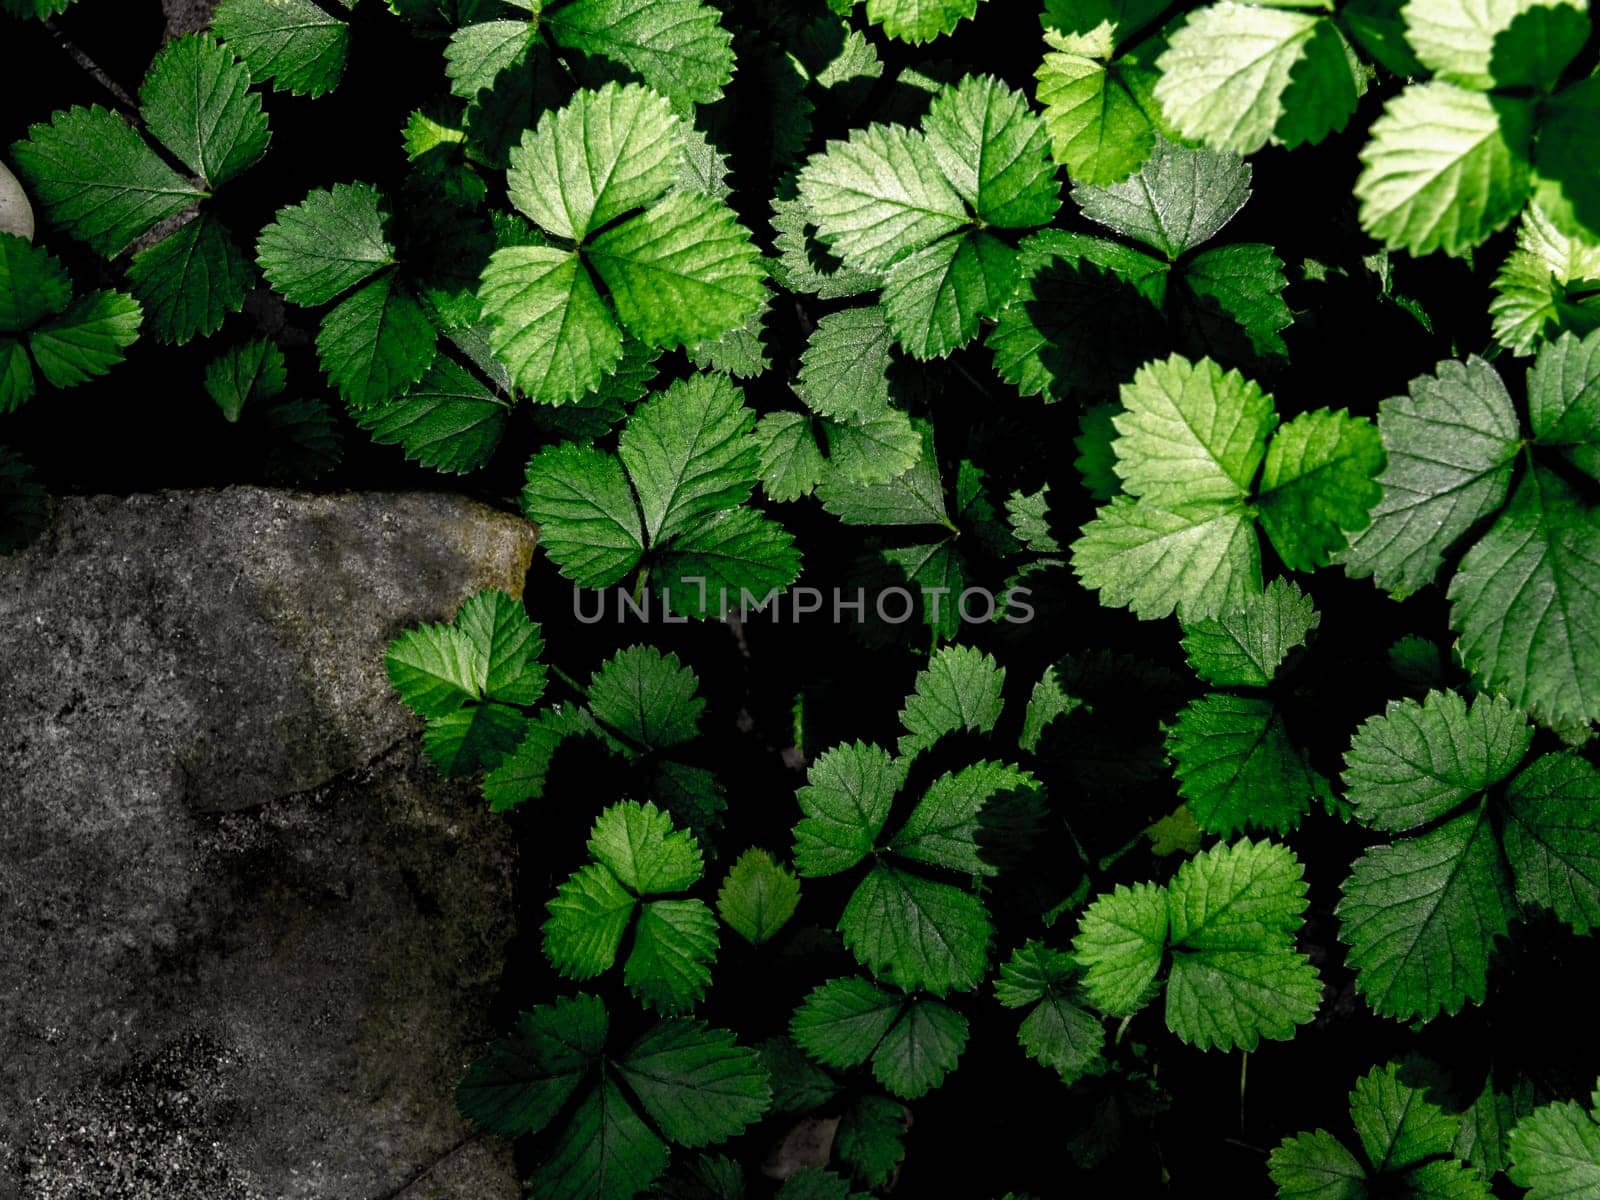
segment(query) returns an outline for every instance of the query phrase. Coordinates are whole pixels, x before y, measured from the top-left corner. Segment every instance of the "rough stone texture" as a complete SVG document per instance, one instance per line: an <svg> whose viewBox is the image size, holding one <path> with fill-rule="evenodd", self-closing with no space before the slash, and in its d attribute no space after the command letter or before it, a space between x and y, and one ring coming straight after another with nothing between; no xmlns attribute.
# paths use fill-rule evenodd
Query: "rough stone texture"
<svg viewBox="0 0 1600 1200"><path fill-rule="evenodd" d="M169 38L205 29L209 27L216 0L162 0L163 12L166 18L166 31Z"/></svg>
<svg viewBox="0 0 1600 1200"><path fill-rule="evenodd" d="M519 590L533 544L527 525L455 497L428 495L317 496L232 488L223 492L66 500L44 538L0 566L0 1200L430 1200L443 1195L501 1200L518 1194L505 1148L473 1140L452 1109L453 1084L481 1041L511 932L513 853L506 829L464 788L443 783L419 756L414 724L386 687L381 648L403 626L448 617L465 595L485 585Z"/></svg>

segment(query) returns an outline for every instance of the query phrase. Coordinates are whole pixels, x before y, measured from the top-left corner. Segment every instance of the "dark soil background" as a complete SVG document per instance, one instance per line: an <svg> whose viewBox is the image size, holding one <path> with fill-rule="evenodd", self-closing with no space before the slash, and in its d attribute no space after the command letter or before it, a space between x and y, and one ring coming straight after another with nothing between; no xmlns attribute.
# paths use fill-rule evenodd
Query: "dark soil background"
<svg viewBox="0 0 1600 1200"><path fill-rule="evenodd" d="M1075 1164L1068 1141L1117 1102L1094 1084L1069 1090L1016 1046L1017 1015L998 1008L989 989L954 1000L974 1024L959 1067L940 1090L915 1103L899 1196L986 1194L1271 1196L1264 1155L1284 1136L1319 1125L1346 1134L1346 1096L1357 1075L1396 1056L1418 1052L1449 1068L1470 1096L1487 1074L1573 1095L1592 1085L1600 1050L1593 1000L1600 946L1542 921L1520 926L1495 961L1488 1002L1415 1031L1371 1015L1353 992L1331 908L1363 833L1318 813L1288 839L1307 864L1312 904L1304 942L1328 985L1320 1017L1288 1043L1264 1043L1242 1075L1240 1056L1190 1051L1165 1032L1158 1003L1132 1021L1118 1053L1155 1074L1166 1108L1130 1116L1119 1150L1093 1171ZM846 737L893 742L899 708L927 644L912 624L870 639L856 625L752 619L736 634L723 624L585 625L574 619L571 588L540 558L528 579L528 608L544 624L550 661L582 680L619 645L648 639L694 666L709 704L691 758L719 773L731 802L708 884L749 844L787 852L795 819L797 700L807 757ZM1502 234L1467 262L1397 257L1393 286L1430 316L1433 332L1384 297L1359 261L1377 249L1358 233L1351 194L1363 132L1386 92L1372 90L1347 133L1314 150L1253 157L1256 195L1224 239L1269 241L1290 268L1290 365L1267 376L1284 415L1324 405L1366 414L1440 359L1488 348L1488 284L1510 241ZM1042 666L1068 655L1087 672L1096 710L1059 724L1035 767L1048 784L1054 819L1025 862L1002 877L991 900L1002 930L1001 959L1038 924L1020 917L1080 883L1064 822L1096 857L1113 853L1178 802L1159 754L1159 723L1199 690L1181 658L1175 622L1143 623L1101 606L1059 570L1042 578L1035 602L1048 619L965 631L1008 666L1008 715L987 754L1005 756ZM45 393L0 422L0 440L23 453L52 492L131 492L258 480L261 440L248 425L229 426L200 386L206 362L230 339L257 332L250 312L230 318L220 334L176 350L144 339L109 377L66 393ZM333 182L362 179L396 191L405 165L399 131L412 108L445 94L440 42L415 38L375 0L357 7L348 72L337 92L315 101L267 93L274 142L266 161L211 202L247 246L277 209ZM1399 605L1333 570L1298 578L1323 612L1319 637L1279 689L1297 737L1331 775L1357 723L1412 687L1388 667L1387 648L1408 633L1448 645L1445 604L1437 587ZM1052 482L1054 530L1065 541L1093 509L1072 468L1078 408L1016 398L976 345L930 372L942 460L973 457L1003 488ZM538 933L550 891L579 863L588 826L603 802L640 791L639 775L581 747L561 751L546 799L511 816L523 834L522 942L508 965L502 1015L573 989L544 968ZM727 933L704 1016L752 1041L783 1032L795 1004L819 980L853 969L849 955L826 947L851 881L806 882L800 915L776 945L755 952ZM0 139L8 144L58 107L111 101L40 23L0 22ZM344 461L319 489L450 488L513 510L524 461L543 437L524 404L489 470L463 480L416 468L346 423ZM131 94L161 42L164 24L157 0L85 1L52 23ZM1035 6L992 0L958 36L930 47L1031 91L1040 50ZM766 116L754 72L739 77L718 118L744 220L766 239ZM808 501L775 507L805 552L804 585L855 587L862 540ZM792 408L785 384L811 325L832 306L807 299L775 314L775 369L745 389L758 409ZM308 340L314 316L290 309L284 335L293 394L328 394ZM39 238L67 263L80 287L116 284L121 272L60 235ZM1140 845L1092 885L1166 876L1172 866ZM646 1023L613 976L600 981L620 1034ZM755 1165L783 1124L773 1121L747 1134L730 1152ZM925 780L972 754L973 744L949 744L917 769ZM1307 256L1343 267L1345 276L1306 283L1298 268ZM913 48L889 43L888 66L922 60ZM1004 574L979 568L977 581L1001 589ZM662 360L668 374L689 369L681 353ZM1094 679L1092 655L1120 655Z"/></svg>

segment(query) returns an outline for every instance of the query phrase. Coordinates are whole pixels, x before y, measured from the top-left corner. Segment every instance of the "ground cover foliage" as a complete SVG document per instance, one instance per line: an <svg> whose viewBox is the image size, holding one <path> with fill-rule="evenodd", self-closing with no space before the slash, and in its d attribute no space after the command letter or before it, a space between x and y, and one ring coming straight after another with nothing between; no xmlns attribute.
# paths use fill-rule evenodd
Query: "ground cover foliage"
<svg viewBox="0 0 1600 1200"><path fill-rule="evenodd" d="M5 0L6 58L60 63L29 85L7 76L7 155L41 218L35 243L0 234L0 539L14 549L47 526L49 493L257 480L463 489L537 522L542 543L524 601L488 592L392 643L385 665L441 773L473 781L522 837L521 935L506 968L499 1039L463 1075L457 1101L473 1126L514 1140L530 1196L606 1198L1233 1194L1313 1199L1600 1196L1600 1053L1585 976L1600 968L1600 789L1591 737L1600 712L1600 83L1591 17L1576 3L1161 4L1161 0L814 0L220 0L210 29L161 42L158 4ZM820 589L820 612L727 610L796 587ZM810 1160L782 1151L801 1129L823 1134Z"/></svg>

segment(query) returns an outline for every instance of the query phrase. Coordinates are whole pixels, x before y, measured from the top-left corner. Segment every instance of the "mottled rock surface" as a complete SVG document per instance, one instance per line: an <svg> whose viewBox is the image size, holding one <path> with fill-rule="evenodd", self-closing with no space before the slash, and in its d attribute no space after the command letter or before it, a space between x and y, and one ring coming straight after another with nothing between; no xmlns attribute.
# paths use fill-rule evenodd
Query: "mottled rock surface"
<svg viewBox="0 0 1600 1200"><path fill-rule="evenodd" d="M473 1139L453 1111L453 1084L483 1038L511 930L514 855L507 831L465 788L443 783L419 756L415 724L387 689L381 649L401 627L448 617L466 594L489 585L519 591L533 543L526 524L458 498L433 495L315 496L239 488L219 492L65 500L46 536L0 566L0 1200L432 1200L446 1195L498 1200L518 1194L504 1147Z"/></svg>

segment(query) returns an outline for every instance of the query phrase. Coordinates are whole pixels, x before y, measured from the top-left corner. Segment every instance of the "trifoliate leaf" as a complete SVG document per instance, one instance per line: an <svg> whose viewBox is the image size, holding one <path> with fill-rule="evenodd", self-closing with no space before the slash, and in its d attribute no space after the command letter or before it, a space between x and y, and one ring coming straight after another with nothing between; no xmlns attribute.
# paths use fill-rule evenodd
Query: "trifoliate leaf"
<svg viewBox="0 0 1600 1200"><path fill-rule="evenodd" d="M1103 605L1130 608L1141 620L1165 617L1181 605L1188 620L1212 616L1242 603L1261 590L1260 546L1243 502L1216 502L1163 506L1120 496L1098 511L1071 548L1073 570L1085 586L1099 592Z"/></svg>
<svg viewBox="0 0 1600 1200"><path fill-rule="evenodd" d="M529 462L521 502L523 511L540 526L540 544L559 566L563 576L584 588L604 588L616 583L637 564L646 547L638 509L619 460L595 448L562 442L537 454Z"/></svg>
<svg viewBox="0 0 1600 1200"><path fill-rule="evenodd" d="M274 89L312 97L322 96L336 87L343 73L349 42L349 25L313 0L221 0L213 14L211 30L246 63L255 81L272 81Z"/></svg>
<svg viewBox="0 0 1600 1200"><path fill-rule="evenodd" d="M1156 504L1235 500L1246 495L1266 451L1266 439L1276 422L1270 397L1235 371L1226 372L1209 358L1193 364L1178 356L1147 364L1120 390L1124 412L1112 418L1119 435L1115 443L1116 469L1128 494Z"/></svg>
<svg viewBox="0 0 1600 1200"><path fill-rule="evenodd" d="M1166 749L1173 762L1179 790L1199 827L1226 836L1250 827L1287 833L1309 809L1312 799L1328 794L1328 786L1290 740L1282 719L1271 700L1214 693L1188 703L1167 734Z"/></svg>
<svg viewBox="0 0 1600 1200"><path fill-rule="evenodd" d="M693 1020L664 1020L636 1043L617 1064L617 1071L660 1131L679 1145L697 1147L717 1143L736 1135L765 1114L773 1094L767 1073L757 1051L737 1045L732 1034Z"/></svg>
<svg viewBox="0 0 1600 1200"><path fill-rule="evenodd" d="M675 192L639 216L600 232L589 245L587 257L607 286L622 326L648 344L665 348L696 344L742 326L764 305L767 295L759 251L728 205L697 193Z"/></svg>
<svg viewBox="0 0 1600 1200"><path fill-rule="evenodd" d="M558 404L577 399L596 388L623 360L623 339L579 254L543 246L513 246L494 251L483 271L478 296L490 325L490 343L495 353L509 368L518 388L537 401Z"/></svg>
<svg viewBox="0 0 1600 1200"><path fill-rule="evenodd" d="M437 353L437 332L420 303L392 272L371 281L352 293L325 316L317 337L318 356L324 371L350 407L355 410L401 395L424 376Z"/></svg>
<svg viewBox="0 0 1600 1200"><path fill-rule="evenodd" d="M1105 1039L1101 1021L1076 1003L1081 998L1073 982L1077 972L1071 955L1031 941L1016 949L1009 962L1002 966L995 987L997 1001L1009 1008L1031 1007L1020 1026L1017 1038L1028 1056L1057 1071L1065 1083L1075 1081L1099 1060Z"/></svg>
<svg viewBox="0 0 1600 1200"><path fill-rule="evenodd" d="M544 694L545 668L538 658L544 648L540 627L529 619L520 602L501 591L488 590L474 594L463 603L451 624L421 625L402 634L389 645L384 662L391 682L406 704L423 717L440 717L479 701L492 701L531 707Z"/></svg>
<svg viewBox="0 0 1600 1200"><path fill-rule="evenodd" d="M908 732L899 738L898 751L903 758L911 758L932 747L943 735L961 730L989 733L1000 716L1005 672L992 657L970 646L946 646L933 653L926 668L917 674L913 691L899 717Z"/></svg>
<svg viewBox="0 0 1600 1200"><path fill-rule="evenodd" d="M1139 1010L1153 997L1169 930L1169 916L1166 890L1145 882L1131 887L1122 884L1095 899L1083 913L1073 945L1073 955L1084 970L1083 985L1087 998L1097 1008L1111 1016L1128 1016Z"/></svg>
<svg viewBox="0 0 1600 1200"><path fill-rule="evenodd" d="M979 0L867 0L866 11L868 22L880 25L888 36L914 44L928 42L941 35L951 33L960 21L974 17Z"/></svg>
<svg viewBox="0 0 1600 1200"><path fill-rule="evenodd" d="M877 865L866 875L846 906L837 926L844 942L864 966L908 990L922 988L936 996L976 987L983 978L993 928L982 902L959 888L885 865Z"/></svg>
<svg viewBox="0 0 1600 1200"><path fill-rule="evenodd" d="M251 75L245 66L207 34L188 34L169 41L153 61L140 89L140 112L149 131L212 189L229 181L260 160L271 136L259 93L250 91Z"/></svg>
<svg viewBox="0 0 1600 1200"><path fill-rule="evenodd" d="M1053 51L1045 55L1036 75L1037 95L1052 142L1052 154L1074 180L1093 187L1117 183L1139 168L1154 148L1157 136L1151 116L1153 106L1150 91L1156 76L1145 67L1126 59L1110 60L1109 40L1102 42L1091 36L1063 35L1052 30L1044 38Z"/></svg>
<svg viewBox="0 0 1600 1200"><path fill-rule="evenodd" d="M1319 409L1299 415L1279 428L1267 451L1255 504L1262 528L1287 568L1308 571L1328 564L1335 553L1346 548L1349 534L1369 524L1369 512L1383 497L1382 487L1375 481L1386 465L1380 432L1364 418L1351 416L1343 410Z"/></svg>
<svg viewBox="0 0 1600 1200"><path fill-rule="evenodd" d="M1321 620L1311 600L1290 580L1273 580L1261 595L1213 618L1184 623L1183 646L1191 668L1205 682L1222 687L1264 687L1271 683L1280 665L1295 648L1304 645Z"/></svg>
<svg viewBox="0 0 1600 1200"><path fill-rule="evenodd" d="M1532 354L1539 341L1565 331L1582 337L1600 326L1600 244L1584 238L1569 236L1558 229L1535 199L1525 210L1518 228L1516 247L1508 256L1493 284L1496 294L1489 303L1496 337L1513 354Z"/></svg>
<svg viewBox="0 0 1600 1200"><path fill-rule="evenodd" d="M1528 1188L1527 1200L1580 1200L1600 1186L1600 1105L1588 1112L1574 1100L1544 1105L1518 1121L1510 1136L1510 1179L1520 1187Z"/></svg>
<svg viewBox="0 0 1600 1200"><path fill-rule="evenodd" d="M135 294L144 308L151 333L162 341L181 344L196 336L217 332L228 313L241 311L247 293L257 280L254 266L219 220L204 212L155 244L134 254L126 270Z"/></svg>
<svg viewBox="0 0 1600 1200"><path fill-rule="evenodd" d="M1507 858L1515 875L1518 901L1547 908L1581 936L1600 925L1600 775L1588 762L1573 755L1555 754L1538 759L1511 782L1506 795L1506 819L1502 834Z"/></svg>
<svg viewBox="0 0 1600 1200"><path fill-rule="evenodd" d="M966 77L953 87L940 90L923 121L928 148L945 177L982 223L999 228L1024 228L1047 224L1061 204L1054 164L1048 156L1048 136L1042 120L1030 110L1025 97L990 76Z"/></svg>
<svg viewBox="0 0 1600 1200"><path fill-rule="evenodd" d="M1029 773L998 762L984 761L939 777L930 786L902 828L894 836L890 844L893 850L905 859L944 867L964 874L993 875L999 871L982 857L978 843L979 817L986 803L1002 793L1037 790L1037 783Z"/></svg>
<svg viewBox="0 0 1600 1200"><path fill-rule="evenodd" d="M557 45L589 55L600 55L626 67L681 108L715 101L733 74L732 36L722 27L717 9L699 0L573 0L569 3L548 6L539 17Z"/></svg>
<svg viewBox="0 0 1600 1200"><path fill-rule="evenodd" d="M1377 1013L1402 1019L1430 1019L1442 1010L1453 1014L1466 1000L1483 1001L1488 963L1495 939L1504 934L1514 913L1512 888L1485 807L1465 811L1427 834L1367 851L1354 865L1336 912L1341 921L1340 938L1350 949L1349 961L1357 973L1356 987Z"/></svg>
<svg viewBox="0 0 1600 1200"><path fill-rule="evenodd" d="M443 472L457 474L474 471L487 462L502 438L511 407L467 368L441 353L420 381L402 395L359 410L355 419L379 444L401 445L407 459Z"/></svg>
<svg viewBox="0 0 1600 1200"><path fill-rule="evenodd" d="M1542 348L1527 378L1529 418L1536 443L1562 448L1568 459L1592 477L1600 480L1600 334L1593 334L1581 340L1569 333Z"/></svg>
<svg viewBox="0 0 1600 1200"><path fill-rule="evenodd" d="M847 141L830 141L824 154L813 156L800 171L797 187L822 240L854 267L877 272L965 225L968 215L961 197L946 179L924 135L898 126L875 125L853 132Z"/></svg>
<svg viewBox="0 0 1600 1200"><path fill-rule="evenodd" d="M512 203L544 229L563 238L582 243L591 232L655 200L672 186L677 174L681 143L677 129L679 121L664 97L642 86L610 84L598 91L579 91L565 108L544 113L536 129L524 133L519 146L511 150L506 192Z"/></svg>
<svg viewBox="0 0 1600 1200"><path fill-rule="evenodd" d="M1159 138L1151 155L1135 175L1121 183L1101 187L1075 186L1071 195L1088 218L1158 250L1171 260L1210 239L1237 214L1250 197L1251 167L1236 155L1203 148L1187 148Z"/></svg>
<svg viewBox="0 0 1600 1200"><path fill-rule="evenodd" d="M302 203L280 210L274 222L263 229L257 244L258 263L271 285L291 303L309 306L325 304L395 262L394 249L383 234L387 217L379 192L369 184L335 184L331 190L313 190Z"/></svg>
<svg viewBox="0 0 1600 1200"><path fill-rule="evenodd" d="M108 258L122 251L136 237L199 200L203 193L168 167L128 122L105 108L75 107L55 114L50 122L30 125L27 138L12 146L13 162L48 219Z"/></svg>
<svg viewBox="0 0 1600 1200"><path fill-rule="evenodd" d="M64 312L34 327L26 341L40 373L51 385L60 388L72 387L105 373L124 359L123 351L137 339L142 320L142 309L136 300L118 291L94 291L79 298Z"/></svg>
<svg viewBox="0 0 1600 1200"><path fill-rule="evenodd" d="M892 1094L908 1100L915 1099L938 1087L948 1072L954 1069L966 1044L969 1028L966 1018L943 1003L927 999L915 999L906 1006L900 1017L884 1036L872 1058L873 1076Z"/></svg>
<svg viewBox="0 0 1600 1200"><path fill-rule="evenodd" d="M664 749L692 740L699 733L699 720L706 702L697 695L698 682L693 671L682 664L675 653L664 654L649 645L635 645L619 651L589 680L588 696L591 713L599 720L642 750Z"/></svg>
<svg viewBox="0 0 1600 1200"><path fill-rule="evenodd" d="M564 977L587 980L612 967L638 903L610 871L597 863L582 867L558 887L547 906L549 916L543 927L544 954Z"/></svg>
<svg viewBox="0 0 1600 1200"><path fill-rule="evenodd" d="M1460 634L1457 650L1462 661L1485 689L1499 692L1540 719L1557 723L1600 719L1600 511L1582 504L1566 481L1542 467L1526 474L1505 510L1463 559L1449 589L1452 628Z"/></svg>
<svg viewBox="0 0 1600 1200"><path fill-rule="evenodd" d="M850 868L871 853L903 779L903 769L880 747L860 742L835 747L821 755L808 769L807 784L795 793L805 817L795 826L795 864L802 876L832 875Z"/></svg>
<svg viewBox="0 0 1600 1200"><path fill-rule="evenodd" d="M581 995L538 1006L521 1014L511 1036L491 1044L464 1076L455 1093L463 1115L476 1126L506 1136L540 1132L555 1119L603 1051L609 1021L603 1004L593 996Z"/></svg>
<svg viewBox="0 0 1600 1200"><path fill-rule="evenodd" d="M1389 702L1384 714L1360 725L1345 756L1344 787L1359 820L1374 828L1395 831L1415 829L1444 815L1508 777L1525 757L1534 733L1525 716L1501 697L1478 696L1470 706L1455 692L1430 692L1422 702L1407 699Z"/></svg>
<svg viewBox="0 0 1600 1200"><path fill-rule="evenodd" d="M827 464L818 448L810 420L800 413L778 412L764 415L757 423L754 434L758 447L761 484L765 494L774 501L792 501L810 494L823 477Z"/></svg>
<svg viewBox="0 0 1600 1200"><path fill-rule="evenodd" d="M656 900L643 904L633 932L633 947L624 966L624 982L644 1007L670 1013L685 1012L703 998L711 980L711 966L718 948L718 930L715 914L699 899Z"/></svg>
<svg viewBox="0 0 1600 1200"><path fill-rule="evenodd" d="M33 246L25 239L13 233L0 233L0 333L20 333L48 318L65 311L71 301L72 289L71 280L57 259L42 248Z"/></svg>
<svg viewBox="0 0 1600 1200"><path fill-rule="evenodd" d="M717 908L724 922L755 946L768 941L788 922L799 902L800 888L797 878L764 850L751 849L743 853L730 870L718 893Z"/></svg>
<svg viewBox="0 0 1600 1200"><path fill-rule="evenodd" d="M617 1084L603 1076L577 1106L549 1158L535 1171L528 1183L530 1194L555 1200L632 1200L666 1170L670 1160L670 1150L637 1113Z"/></svg>
<svg viewBox="0 0 1600 1200"><path fill-rule="evenodd" d="M1550 86L1587 39L1588 27L1579 6L1545 0L1503 0L1471 8L1453 4L1445 0L1408 0L1401 9L1407 40L1420 62L1440 79L1482 92L1496 87ZM1538 70L1528 57L1533 48L1524 40L1536 30L1541 44L1537 57L1542 61ZM1547 22L1560 8L1575 21L1575 29L1568 29L1564 21ZM1524 25L1518 18L1532 16L1536 24Z"/></svg>
<svg viewBox="0 0 1600 1200"><path fill-rule="evenodd" d="M1362 228L1390 248L1422 255L1438 249L1459 257L1511 220L1526 202L1529 188L1528 150L1531 141L1532 111L1528 101L1466 90L1444 81L1411 85L1388 102L1360 156L1364 168L1355 186Z"/></svg>
<svg viewBox="0 0 1600 1200"><path fill-rule="evenodd" d="M1358 577L1373 576L1378 585L1397 597L1406 596L1435 579L1449 547L1483 517L1497 509L1504 500L1521 437L1516 414L1498 372L1475 356L1465 363L1443 362L1435 375L1412 380L1408 396L1382 401L1378 423L1388 462L1378 480L1384 496L1372 511L1372 524L1352 536L1350 548L1339 556L1348 574Z"/></svg>
<svg viewBox="0 0 1600 1200"><path fill-rule="evenodd" d="M704 859L692 834L674 829L671 818L651 804L628 801L610 806L596 819L586 848L624 886L641 896L684 891L702 876Z"/></svg>
<svg viewBox="0 0 1600 1200"><path fill-rule="evenodd" d="M1365 85L1358 60L1333 21L1307 13L1222 0L1190 13L1156 63L1161 74L1153 93L1176 132L1220 149L1249 155L1273 140L1292 146L1318 141L1345 126Z"/></svg>
<svg viewBox="0 0 1600 1200"><path fill-rule="evenodd" d="M236 422L247 404L253 402L259 404L281 394L287 383L286 365L282 351L274 344L262 339L254 339L242 345L229 348L208 365L204 385L229 422Z"/></svg>
<svg viewBox="0 0 1600 1200"><path fill-rule="evenodd" d="M906 998L891 993L862 978L841 978L829 981L813 989L796 1009L790 1024L790 1036L808 1055L828 1066L843 1069L864 1063L871 1057L900 1015Z"/></svg>
<svg viewBox="0 0 1600 1200"><path fill-rule="evenodd" d="M845 309L823 316L810 336L794 385L795 392L808 407L822 416L849 420L890 403L888 373L893 336L881 307L868 306Z"/></svg>

